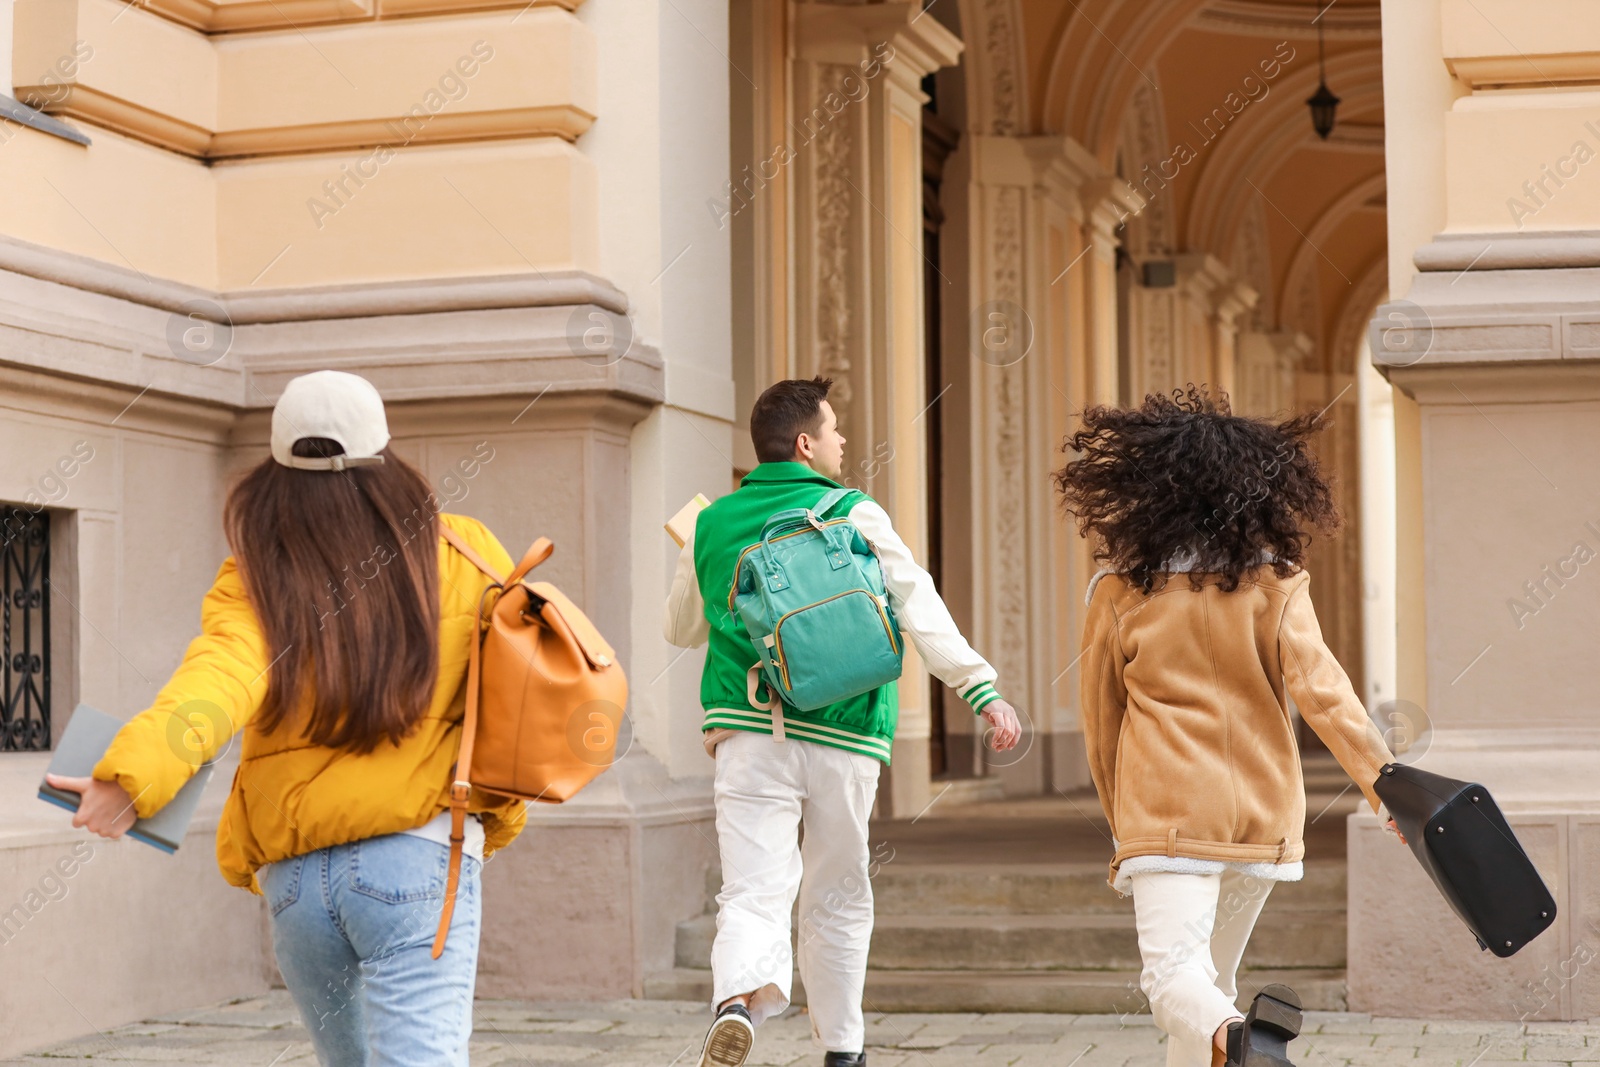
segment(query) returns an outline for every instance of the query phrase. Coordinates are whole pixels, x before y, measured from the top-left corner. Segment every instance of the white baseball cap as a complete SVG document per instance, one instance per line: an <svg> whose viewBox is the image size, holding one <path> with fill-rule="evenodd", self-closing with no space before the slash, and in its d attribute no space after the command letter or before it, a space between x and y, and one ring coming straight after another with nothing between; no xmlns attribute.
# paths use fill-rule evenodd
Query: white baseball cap
<svg viewBox="0 0 1600 1067"><path fill-rule="evenodd" d="M290 379L273 410L270 452L280 465L303 470L343 470L350 467L383 464L381 452L390 439L383 402L376 388L363 377L346 372L323 370ZM303 457L292 455L294 443L306 438L327 438L342 446L344 454L327 457Z"/></svg>

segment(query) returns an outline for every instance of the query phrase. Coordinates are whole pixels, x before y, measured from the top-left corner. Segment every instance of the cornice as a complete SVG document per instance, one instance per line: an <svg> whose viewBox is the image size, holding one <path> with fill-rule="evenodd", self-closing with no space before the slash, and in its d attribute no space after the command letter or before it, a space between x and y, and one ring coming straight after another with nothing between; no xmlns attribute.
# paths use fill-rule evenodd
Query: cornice
<svg viewBox="0 0 1600 1067"><path fill-rule="evenodd" d="M258 31L293 29L304 26L365 21L384 18L463 13L499 9L521 9L533 7L557 7L574 12L585 0L139 0L139 6L172 22L212 35Z"/></svg>
<svg viewBox="0 0 1600 1067"><path fill-rule="evenodd" d="M628 297L605 280L581 270L378 282L277 289L216 290L148 276L128 268L0 235L0 269L139 304L163 311L188 314L195 302L213 305L221 311L216 320L233 325L445 311L591 304L622 315L628 311Z"/></svg>

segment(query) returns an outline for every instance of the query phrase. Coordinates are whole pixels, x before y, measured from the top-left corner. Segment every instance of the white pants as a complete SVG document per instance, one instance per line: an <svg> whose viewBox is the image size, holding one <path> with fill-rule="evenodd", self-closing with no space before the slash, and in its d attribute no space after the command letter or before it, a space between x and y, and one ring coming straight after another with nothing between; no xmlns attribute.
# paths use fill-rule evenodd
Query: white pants
<svg viewBox="0 0 1600 1067"><path fill-rule="evenodd" d="M1211 1067L1214 1032L1225 1022L1242 1014L1236 1008L1236 973L1247 942L1274 883L1230 870L1216 875L1156 872L1131 875L1139 946L1143 967L1140 986L1149 1000L1155 1022L1168 1036L1167 1067Z"/></svg>
<svg viewBox="0 0 1600 1067"><path fill-rule="evenodd" d="M868 821L876 793L880 764L875 758L794 739L778 742L766 734L740 732L717 745L714 797L723 875L712 956L714 1007L734 996L754 993L749 1008L756 1024L784 1010L790 1003L792 968L790 915L799 893L799 968L807 994L814 1035L826 1051L861 1052L864 1046L862 996L874 911L869 876Z"/></svg>

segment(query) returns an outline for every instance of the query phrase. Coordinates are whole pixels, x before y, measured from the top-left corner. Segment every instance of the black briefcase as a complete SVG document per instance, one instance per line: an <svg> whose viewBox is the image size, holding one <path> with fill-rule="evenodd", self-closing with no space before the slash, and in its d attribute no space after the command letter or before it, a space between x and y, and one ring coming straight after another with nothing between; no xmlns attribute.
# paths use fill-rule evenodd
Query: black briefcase
<svg viewBox="0 0 1600 1067"><path fill-rule="evenodd" d="M1480 785L1456 780L1401 764L1387 764L1374 786L1418 860L1483 948L1502 958L1511 956L1553 924L1557 910L1554 899L1487 790Z"/></svg>

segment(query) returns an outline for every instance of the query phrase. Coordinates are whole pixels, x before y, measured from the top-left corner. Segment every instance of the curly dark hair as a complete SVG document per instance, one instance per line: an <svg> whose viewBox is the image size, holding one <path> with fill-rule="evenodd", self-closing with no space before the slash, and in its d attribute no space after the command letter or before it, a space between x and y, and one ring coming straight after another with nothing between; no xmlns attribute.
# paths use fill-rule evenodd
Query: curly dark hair
<svg viewBox="0 0 1600 1067"><path fill-rule="evenodd" d="M1082 413L1083 428L1068 437L1062 450L1079 454L1051 475L1066 513L1075 517L1080 534L1095 538L1096 558L1149 593L1165 584L1167 564L1186 552L1197 557L1190 575L1191 587L1200 588L1204 574L1221 574L1221 589L1235 591L1246 572L1269 558L1278 577L1287 577L1302 566L1312 530L1332 534L1342 521L1332 489L1307 443L1327 422L1322 412L1303 414L1282 422L1232 415L1226 394L1190 384L1169 394L1149 394L1138 408L1091 407Z"/></svg>

